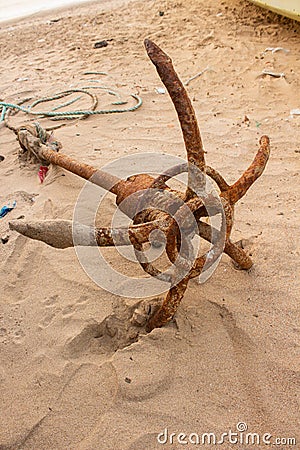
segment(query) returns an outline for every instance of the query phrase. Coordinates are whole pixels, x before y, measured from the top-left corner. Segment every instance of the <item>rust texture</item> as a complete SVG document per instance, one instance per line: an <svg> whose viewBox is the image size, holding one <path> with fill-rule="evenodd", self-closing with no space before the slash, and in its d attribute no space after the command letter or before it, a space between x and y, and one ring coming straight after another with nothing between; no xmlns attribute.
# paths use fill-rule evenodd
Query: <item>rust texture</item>
<svg viewBox="0 0 300 450"><path fill-rule="evenodd" d="M226 191L227 193L228 199L231 204L234 204L243 197L251 186L262 174L270 155L270 141L267 135L260 138L260 148L257 153L252 163L249 167L239 179Z"/></svg>
<svg viewBox="0 0 300 450"><path fill-rule="evenodd" d="M240 269L249 270L253 264L251 259L243 249L231 241L230 236L233 227L234 207L264 170L270 154L270 142L268 136L261 136L260 147L252 163L240 178L230 186L218 171L206 165L200 132L192 104L184 87L175 71L170 58L152 41L145 39L146 50L169 94L177 112L187 153L187 163L176 166L155 178L147 174L138 174L123 180L74 159L60 152L62 146L48 133L32 125L19 128L17 132L20 148L20 156L32 162L38 161L47 164L55 164L111 192L116 195L116 205L133 221L128 228L98 228L76 225L76 241L78 245L90 246L95 245L102 247L108 246L133 245L137 260L146 273L170 284L170 288L159 309L150 317L146 326L147 332L172 320L185 293L190 279L199 275L207 264L212 266L220 257L224 251ZM71 221L49 220L47 221L11 221L10 228L33 239L37 239L58 248L73 247L74 229ZM147 260L144 249L153 230L159 230L165 234L165 252L171 264L171 269L164 272ZM188 184L186 193L172 189L167 185L167 181L184 172L188 172ZM210 248L203 256L193 255L192 238L196 235L212 244ZM218 189L217 197L205 191L206 177L210 178ZM206 223L203 218L221 216L221 223L219 231L210 223Z"/></svg>
<svg viewBox="0 0 300 450"><path fill-rule="evenodd" d="M196 118L195 111L184 87L173 67L171 58L158 47L155 43L148 39L147 38L144 42L146 50L150 59L155 66L162 81L168 91L177 112L181 127L187 153L188 162L203 170L205 166L204 152L200 132Z"/></svg>
<svg viewBox="0 0 300 450"><path fill-rule="evenodd" d="M52 164L57 165L77 175L82 178L90 181L114 193L118 192L116 186L121 180L113 176L84 163L78 161L64 154L57 152L51 148L51 141L49 146L43 144L37 135L35 128L26 126L19 129L17 134L19 142L24 154L32 155L39 161L44 164ZM50 139L50 135L47 134L47 138Z"/></svg>
<svg viewBox="0 0 300 450"><path fill-rule="evenodd" d="M93 227L77 224L75 230L73 227L73 222L66 220L54 220L33 221L15 220L10 221L10 229L14 230L29 238L42 241L53 247L62 249L74 246L73 237L76 232L76 245L89 246L96 246L103 247L132 245L133 241L142 244L148 242L150 233L155 230L159 229L166 233L169 227L169 224L159 220L150 222L145 224L136 225L132 225L128 228L124 227L117 228L99 227Z"/></svg>

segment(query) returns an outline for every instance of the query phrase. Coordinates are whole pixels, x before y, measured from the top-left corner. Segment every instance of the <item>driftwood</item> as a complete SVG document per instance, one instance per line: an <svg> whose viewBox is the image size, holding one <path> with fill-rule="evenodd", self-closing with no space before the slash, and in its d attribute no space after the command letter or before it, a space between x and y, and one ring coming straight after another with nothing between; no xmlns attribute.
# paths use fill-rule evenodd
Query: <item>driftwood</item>
<svg viewBox="0 0 300 450"><path fill-rule="evenodd" d="M172 319L186 290L189 280L199 275L206 264L213 265L223 252L230 256L241 269L248 269L253 265L250 257L237 245L230 240L230 234L232 229L234 205L247 191L264 170L270 153L269 138L265 136L260 137L260 147L251 165L233 185L229 185L216 170L206 165L201 136L192 104L183 85L174 70L171 59L155 44L149 40L145 40L146 50L169 94L177 112L187 153L187 163L173 168L156 178L146 174L138 174L123 180L83 163L77 161L60 152L61 146L49 133L43 132L37 126L26 126L18 129L17 134L21 149L21 154L47 164L55 164L93 183L102 187L116 195L116 203L132 220L132 224L127 228L114 229L89 227L82 225L76 226L76 245L97 245L102 247L117 245L133 245L139 263L146 273L171 284L170 288L161 306L149 320L147 326L147 331L165 324ZM15 220L10 223L11 228L26 236L43 241L52 246L59 248L73 247L74 243L74 230L70 221L57 220L37 221L28 221ZM163 273L145 258L142 245L149 241L149 235L154 230L161 230L166 236L166 253L172 265L172 270ZM212 247L205 255L194 257L190 241L195 232L202 238L212 243ZM185 193L172 189L166 184L168 180L183 172L188 172L188 185ZM221 214L221 225L219 230L200 220L206 216ZM206 191L206 177L213 180L220 189L217 197ZM149 207L149 192L151 192L151 207ZM193 228L193 220L196 225L196 232Z"/></svg>

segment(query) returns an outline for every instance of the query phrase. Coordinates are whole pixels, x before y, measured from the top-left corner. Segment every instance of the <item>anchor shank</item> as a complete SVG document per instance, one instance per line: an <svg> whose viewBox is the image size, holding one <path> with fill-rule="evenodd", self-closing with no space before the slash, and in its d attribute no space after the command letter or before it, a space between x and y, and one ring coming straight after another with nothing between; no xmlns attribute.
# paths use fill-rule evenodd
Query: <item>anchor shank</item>
<svg viewBox="0 0 300 450"><path fill-rule="evenodd" d="M23 149L35 154L39 159L59 166L101 187L117 195L119 191L118 186L121 180L121 179L98 169L92 166L78 161L62 153L53 150L49 147L41 143L40 139L34 136L26 129L20 129L18 132L18 139Z"/></svg>

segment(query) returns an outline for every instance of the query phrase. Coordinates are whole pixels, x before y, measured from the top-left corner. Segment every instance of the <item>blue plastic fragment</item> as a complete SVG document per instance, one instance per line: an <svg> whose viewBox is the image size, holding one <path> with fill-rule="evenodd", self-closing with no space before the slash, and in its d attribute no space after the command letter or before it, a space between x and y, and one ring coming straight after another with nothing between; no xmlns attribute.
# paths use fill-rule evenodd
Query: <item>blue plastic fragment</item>
<svg viewBox="0 0 300 450"><path fill-rule="evenodd" d="M16 207L16 201L14 201L12 205L9 204L2 207L0 211L0 218L2 218L12 210Z"/></svg>

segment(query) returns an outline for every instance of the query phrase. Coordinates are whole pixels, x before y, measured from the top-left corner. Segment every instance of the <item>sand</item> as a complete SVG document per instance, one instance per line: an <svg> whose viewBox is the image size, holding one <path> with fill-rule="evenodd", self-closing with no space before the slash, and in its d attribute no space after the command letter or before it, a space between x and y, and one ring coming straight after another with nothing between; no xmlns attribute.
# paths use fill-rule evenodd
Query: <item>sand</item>
<svg viewBox="0 0 300 450"><path fill-rule="evenodd" d="M181 134L169 96L155 92L161 83L144 50L143 39L149 36L170 54L181 78L185 80L208 66L212 69L190 83L188 89L200 123L208 163L222 172L229 182L234 182L253 159L260 135L269 134L273 151L265 172L236 207L233 238L237 241L243 238L246 251L252 255L254 266L249 272L237 271L225 255L210 280L200 286L196 279L191 282L174 321L167 326L137 338L127 333L130 318L139 301L105 292L88 277L78 261L74 249L57 250L9 231L8 222L23 215L27 219L71 219L83 181L75 176L52 168L44 183L39 183L36 166L21 166L17 157L18 144L13 133L5 127L0 127L0 152L5 158L0 164L0 206L17 199L17 208L0 220L0 237L10 236L8 242L0 245L1 271L0 349L1 404L0 445L1 450L140 450L198 448L193 444L179 444L178 434L214 432L217 436L235 430L239 421L247 424L249 433L272 434L271 443L277 438L295 438L299 444L284 443L275 448L300 448L300 431L299 215L299 184L300 116L290 117L290 109L300 108L300 25L242 1L138 1L85 5L0 26L0 97L6 100L47 95L76 83L86 70L107 71L105 83L127 95L140 94L145 104L136 112L95 117L61 128L54 133L67 154L99 167L123 155L154 151L185 157ZM215 447L227 449L262 448L257 445L227 442ZM175 434L175 443L160 444L156 437L166 429ZM115 208L110 198L101 222L108 222ZM119 255L111 255L119 271L127 269L126 261ZM285 73L285 77L258 76L265 69ZM101 39L112 39L106 48L94 49L92 44ZM268 47L285 47L289 52L262 53ZM108 106L111 99L102 95L99 106ZM18 115L16 121L25 121L24 116ZM214 447L206 443L202 448Z"/></svg>

